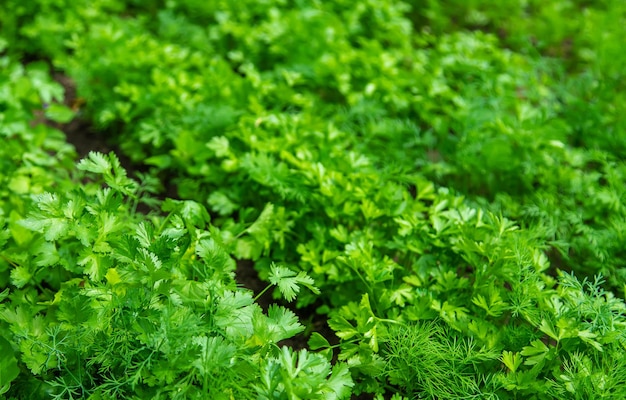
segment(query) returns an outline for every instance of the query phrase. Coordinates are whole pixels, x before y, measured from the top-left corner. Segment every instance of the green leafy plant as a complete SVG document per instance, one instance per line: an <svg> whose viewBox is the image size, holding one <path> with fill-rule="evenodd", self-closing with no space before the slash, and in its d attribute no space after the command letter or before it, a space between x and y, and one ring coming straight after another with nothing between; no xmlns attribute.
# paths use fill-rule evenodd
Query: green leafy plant
<svg viewBox="0 0 626 400"><path fill-rule="evenodd" d="M8 259L30 247L29 257L16 262L11 272L12 291L5 291L0 316L3 334L18 350L19 360L28 370L15 370L15 359L8 357L3 389L10 395L18 395L31 387L54 398L119 397L134 395L144 397L202 398L208 395L217 398L250 397L255 393L273 398L345 398L350 392L352 382L345 366L332 366L324 356L279 347L278 343L305 330L293 312L274 305L264 314L249 291L237 288L233 278L235 263L208 230L209 217L204 208L193 202L167 200L162 207L170 211L164 218L155 213L145 216L135 211L137 201L149 200L143 195L145 187L127 176L114 155L92 153L78 164L78 168L98 177L89 187L78 186L70 193L44 193L35 199L32 211L19 224L33 233L25 246L3 248L3 254ZM312 280L303 273L298 275L283 267L276 267L274 282L289 301L298 292L300 283L316 291ZM264 386L255 386L256 378L265 374Z"/></svg>
<svg viewBox="0 0 626 400"><path fill-rule="evenodd" d="M622 49L626 14L623 1L505 1L497 5L479 1L413 4L395 1L262 2L134 1L37 1L27 5L11 0L0 14L4 29L0 127L7 143L0 151L0 280L3 296L0 331L14 352L4 360L10 374L0 376L0 386L10 397L30 388L56 398L106 397L179 398L340 398L367 393L381 398L618 398L623 391L624 303L623 202L624 167ZM74 153L59 131L31 123L35 115L61 124L76 116L62 104L62 88L52 80L47 62L76 81L78 95L87 100L82 114L146 172L135 179L127 175L116 156L93 153L74 167ZM236 264L252 265L268 286L255 295L236 285ZM305 329L292 310L272 304L265 312L256 301L272 289L277 300L293 304L312 324ZM337 338L312 333L306 350L284 347L283 341L327 325ZM160 179L177 186L179 200L157 200ZM22 64L15 61L25 55L49 61Z"/></svg>

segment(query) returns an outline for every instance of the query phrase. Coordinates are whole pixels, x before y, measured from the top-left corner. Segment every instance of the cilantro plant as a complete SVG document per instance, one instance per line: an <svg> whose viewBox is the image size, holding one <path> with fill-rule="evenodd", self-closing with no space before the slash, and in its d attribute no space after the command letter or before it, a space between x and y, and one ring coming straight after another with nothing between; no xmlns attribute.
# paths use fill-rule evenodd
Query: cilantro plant
<svg viewBox="0 0 626 400"><path fill-rule="evenodd" d="M623 391L624 295L623 223L624 143L623 57L620 45L626 17L623 1L506 1L494 6L481 1L413 4L394 1L251 1L229 2L167 1L36 1L28 6L10 0L2 17L11 51L45 59L76 82L78 94L86 100L85 116L147 172L136 180L128 177L114 155L92 154L73 168L72 151L59 132L40 126L35 137L29 125L33 107L61 122L74 116L58 104L62 95L44 63L21 65L10 59L3 100L11 147L0 158L6 170L0 218L3 284L2 333L15 355L1 360L9 372L0 383L11 394L32 386L59 398L135 396L141 398L223 396L227 398L344 398L365 393L381 398L618 398ZM312 318L329 324L339 341L312 332L306 350L297 351L277 344L306 330L291 311L276 305L263 312L255 300L267 291L303 310L315 310ZM233 271L239 260L250 261L267 286L257 297L237 286ZM180 200L154 200L159 178L173 181ZM29 143L34 136L43 151Z"/></svg>
<svg viewBox="0 0 626 400"><path fill-rule="evenodd" d="M126 175L115 156L92 153L78 164L78 169L89 172L90 184L65 193L43 193L35 198L32 209L18 224L31 233L27 243L4 245L3 258L11 263L11 290L5 289L0 316L3 337L16 348L22 370L16 376L14 366L3 384L9 396L28 393L57 398L112 398L134 396L157 398L251 398L345 398L353 385L346 365L331 366L327 357L277 346L280 341L294 336L304 329L292 311L272 305L265 315L249 291L237 288L234 278L235 263L220 245L222 238L209 230L209 217L203 207L191 201L166 200L161 207L166 215L136 213L136 202L149 200L143 193L148 189ZM312 280L302 272L297 276L285 267L275 267L272 280L288 300L292 300L302 284L315 291ZM6 363L15 365L15 359L7 359ZM43 247L47 253L37 255Z"/></svg>

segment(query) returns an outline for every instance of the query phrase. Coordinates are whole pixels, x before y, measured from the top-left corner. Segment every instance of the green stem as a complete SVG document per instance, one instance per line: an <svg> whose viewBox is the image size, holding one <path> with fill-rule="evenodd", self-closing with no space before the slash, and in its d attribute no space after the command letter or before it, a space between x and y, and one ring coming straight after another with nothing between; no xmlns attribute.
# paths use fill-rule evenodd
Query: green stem
<svg viewBox="0 0 626 400"><path fill-rule="evenodd" d="M272 287L274 286L272 285L271 284L266 287L258 294L254 297L254 300L255 302Z"/></svg>
<svg viewBox="0 0 626 400"><path fill-rule="evenodd" d="M0 257L3 259L13 267L18 267L18 264L13 261L5 256L1 254L0 253Z"/></svg>

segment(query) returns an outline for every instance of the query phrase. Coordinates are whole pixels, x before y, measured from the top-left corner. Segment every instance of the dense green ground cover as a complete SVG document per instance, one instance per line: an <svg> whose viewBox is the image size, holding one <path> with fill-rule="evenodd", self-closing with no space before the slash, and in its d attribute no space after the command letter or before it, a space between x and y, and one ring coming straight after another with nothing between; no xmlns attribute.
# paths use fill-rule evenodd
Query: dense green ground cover
<svg viewBox="0 0 626 400"><path fill-rule="evenodd" d="M0 392L8 398L85 398L340 399L344 398L521 399L622 398L626 391L625 240L626 70L626 4L622 1L390 1L235 1L6 0L0 10L0 166ZM92 153L81 161L61 130L74 118L91 123L143 172L129 176L115 154ZM260 297L237 282L235 268L243 260L252 264L279 305L261 308ZM64 87L52 78L60 73L74 81L83 107L64 106ZM171 182L178 188L177 199L165 199L158 193ZM306 350L285 345L293 339L309 340ZM335 336L314 331L325 320Z"/></svg>

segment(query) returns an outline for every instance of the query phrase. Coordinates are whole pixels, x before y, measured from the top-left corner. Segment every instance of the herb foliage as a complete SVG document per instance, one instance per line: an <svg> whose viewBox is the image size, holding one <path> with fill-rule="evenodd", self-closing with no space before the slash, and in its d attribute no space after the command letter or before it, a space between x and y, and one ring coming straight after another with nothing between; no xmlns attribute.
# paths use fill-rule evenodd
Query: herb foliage
<svg viewBox="0 0 626 400"><path fill-rule="evenodd" d="M624 337L624 130L623 49L626 9L622 1L465 1L412 3L392 1L249 1L229 2L167 1L9 1L0 13L1 32L0 133L0 350L0 391L12 397L92 398L346 398L366 392L378 398L526 398L530 399L619 398L625 390ZM73 79L86 105L81 115L109 134L128 158L145 166L146 173L130 177L115 154L92 153L80 162L60 131L40 123L42 118L62 124L76 117L63 103L63 88L52 79L48 62L18 63L24 55L41 57ZM306 328L291 309L273 304L264 312L256 300L271 289L276 299L312 310L335 332L338 343ZM268 287L256 296L237 285L234 272L237 260L250 260ZM158 198L162 177L175 180L179 200ZM296 351L280 342L307 332L310 348Z"/></svg>

